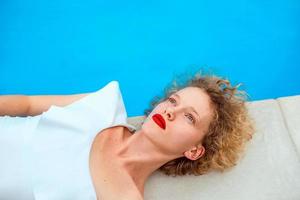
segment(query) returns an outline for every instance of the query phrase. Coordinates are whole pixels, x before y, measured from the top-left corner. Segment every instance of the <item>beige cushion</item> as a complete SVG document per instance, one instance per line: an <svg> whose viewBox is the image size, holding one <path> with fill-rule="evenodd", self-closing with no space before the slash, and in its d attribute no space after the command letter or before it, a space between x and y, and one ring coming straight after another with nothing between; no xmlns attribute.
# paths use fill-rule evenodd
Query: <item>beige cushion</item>
<svg viewBox="0 0 300 200"><path fill-rule="evenodd" d="M218 172L211 172L207 174L199 176L189 175L181 177L175 177L167 176L158 171L154 172L149 178L145 186L145 200L149 199L154 200L168 199L177 200L240 200L293 200L300 199L300 99L300 95L248 102L247 103L250 115L255 119L256 127L256 132L251 141L247 144L245 154L239 161L238 165L222 173ZM128 122L140 128L141 124L145 116L129 117Z"/></svg>

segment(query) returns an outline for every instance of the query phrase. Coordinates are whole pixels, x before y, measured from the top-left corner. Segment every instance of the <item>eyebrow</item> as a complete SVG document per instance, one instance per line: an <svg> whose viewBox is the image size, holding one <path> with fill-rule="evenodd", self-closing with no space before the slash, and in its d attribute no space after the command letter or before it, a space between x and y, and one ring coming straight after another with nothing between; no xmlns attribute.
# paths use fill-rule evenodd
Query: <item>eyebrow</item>
<svg viewBox="0 0 300 200"><path fill-rule="evenodd" d="M200 121L200 117L198 113L196 111L192 106L188 107L194 112L195 112L198 118L198 121ZM179 100L180 98L180 96L178 94L174 93L173 95L177 97Z"/></svg>

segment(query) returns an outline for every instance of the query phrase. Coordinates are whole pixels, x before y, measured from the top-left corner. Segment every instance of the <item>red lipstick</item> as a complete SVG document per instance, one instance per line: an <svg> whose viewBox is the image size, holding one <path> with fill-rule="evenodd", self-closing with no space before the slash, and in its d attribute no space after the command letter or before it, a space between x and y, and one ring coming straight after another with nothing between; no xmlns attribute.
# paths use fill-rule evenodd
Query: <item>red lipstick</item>
<svg viewBox="0 0 300 200"><path fill-rule="evenodd" d="M164 118L163 119L162 115L158 114L154 114L152 117L152 118L156 124L157 124L163 129L165 129L166 125Z"/></svg>

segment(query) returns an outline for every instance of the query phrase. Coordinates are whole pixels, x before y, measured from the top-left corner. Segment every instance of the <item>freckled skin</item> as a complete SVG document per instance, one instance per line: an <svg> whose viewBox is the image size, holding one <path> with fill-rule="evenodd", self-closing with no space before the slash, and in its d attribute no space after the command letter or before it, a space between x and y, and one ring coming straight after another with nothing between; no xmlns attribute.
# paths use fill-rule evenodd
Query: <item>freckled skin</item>
<svg viewBox="0 0 300 200"><path fill-rule="evenodd" d="M192 87L188 87L176 92L179 97L176 102L167 100L157 105L145 120L141 128L133 134L126 128L120 126L108 129L96 137L91 153L91 161L90 165L93 182L97 192L97 196L106 199L118 199L115 195L123 196L127 195L128 199L143 199L144 185L149 176L161 166L171 160L184 156L189 159L195 160L204 155L205 150L201 143L201 141L208 127L212 115L209 96L205 92L198 88ZM157 113L161 114L166 122L166 126L164 130L153 121L152 116ZM189 114L192 114L196 119L196 114L191 112L189 107L193 107L199 115L198 122L194 125Z"/></svg>
<svg viewBox="0 0 300 200"><path fill-rule="evenodd" d="M204 134L208 127L212 114L210 104L210 98L205 92L198 88L194 87L188 87L176 92L180 97L180 99L176 98L176 96L169 96L175 99L173 100L167 100L157 105L144 122L142 128L148 136L158 144L166 151L177 152L179 150L183 152L193 145L195 145L195 141L200 141L204 136ZM187 114L191 113L196 117L196 114L190 112L190 111L185 109L190 106L192 106L200 116L200 120L196 126L192 126ZM155 124L151 118L156 113L161 114L164 118L166 122L166 129L164 130L159 127ZM164 142L168 140L168 143ZM189 159L190 157L187 155Z"/></svg>

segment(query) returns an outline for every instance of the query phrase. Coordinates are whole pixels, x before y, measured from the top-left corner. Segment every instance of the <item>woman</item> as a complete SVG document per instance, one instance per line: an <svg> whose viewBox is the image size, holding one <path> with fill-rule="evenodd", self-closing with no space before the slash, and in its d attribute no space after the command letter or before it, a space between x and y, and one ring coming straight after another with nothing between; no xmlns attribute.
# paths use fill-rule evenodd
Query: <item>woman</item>
<svg viewBox="0 0 300 200"><path fill-rule="evenodd" d="M111 82L103 88L94 93L60 96L0 96L0 114L15 116L36 116L29 119L37 123L32 126L33 131L25 136L24 154L24 168L23 173L28 173L24 179L27 188L23 185L21 191L32 191L32 199L143 199L145 182L154 171L159 170L168 175L182 175L189 174L200 175L213 170L224 170L235 165L244 146L254 132L253 122L248 114L243 93L230 85L229 81L215 76L206 76L198 73L181 85L175 80L166 90L163 97L155 97L151 103L151 107L145 111L146 118L139 130L126 122L127 115L117 81ZM88 166L83 164L88 158ZM31 199L29 194L26 198Z"/></svg>

